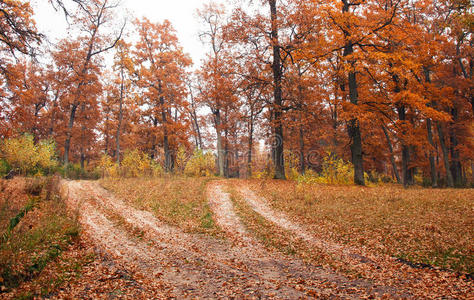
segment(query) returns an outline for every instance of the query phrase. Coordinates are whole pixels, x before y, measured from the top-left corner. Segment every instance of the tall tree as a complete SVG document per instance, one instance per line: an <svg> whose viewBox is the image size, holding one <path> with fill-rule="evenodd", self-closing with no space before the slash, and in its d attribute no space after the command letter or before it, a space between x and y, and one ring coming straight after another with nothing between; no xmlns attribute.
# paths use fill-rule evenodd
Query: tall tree
<svg viewBox="0 0 474 300"><path fill-rule="evenodd" d="M200 33L201 41L209 45L210 49L204 61L204 65L198 73L199 81L199 100L211 110L212 114L212 120L216 134L217 148L217 157L219 176L227 176L227 147L228 143L226 134L229 128L227 123L228 117L226 114L236 100L234 93L235 89L235 82L232 75L231 55L229 42L225 27L225 11L223 6L212 3L197 12L204 26Z"/></svg>
<svg viewBox="0 0 474 300"><path fill-rule="evenodd" d="M174 153L177 149L177 140L180 136L179 131L186 121L182 109L187 105L186 98L186 80L188 75L185 69L192 63L190 58L182 50L175 32L170 22L166 20L161 24L155 24L146 19L136 22L137 29L140 38L133 51L136 68L135 76L138 87L142 89L144 114L152 125L152 142L151 147L152 157L156 157L159 136L164 153L164 166L167 171L171 171L174 167ZM157 127L161 123L161 128Z"/></svg>
<svg viewBox="0 0 474 300"><path fill-rule="evenodd" d="M83 90L90 81L90 76L94 68L95 59L105 52L113 48L117 44L121 37L125 24L121 27L116 37L110 37L102 35L101 31L106 24L111 22L113 10L118 5L113 3L108 0L94 0L85 8L83 14L77 17L76 22L81 25L82 30L85 34L74 43L69 43L65 42L64 45L68 45L70 49L62 49L66 51L72 51L76 63L69 64L75 74L73 94L70 106L64 149L64 162L67 166L69 162L69 153L71 145L72 131L74 126L77 110L83 103Z"/></svg>
<svg viewBox="0 0 474 300"><path fill-rule="evenodd" d="M282 120L283 111L282 86L282 69L280 53L279 28L278 11L276 0L268 0L268 4L270 9L271 21L271 44L273 51L273 61L272 65L273 77L273 85L274 101L272 107L273 128L275 141L273 147L273 154L275 173L275 179L285 179L284 148L284 136Z"/></svg>

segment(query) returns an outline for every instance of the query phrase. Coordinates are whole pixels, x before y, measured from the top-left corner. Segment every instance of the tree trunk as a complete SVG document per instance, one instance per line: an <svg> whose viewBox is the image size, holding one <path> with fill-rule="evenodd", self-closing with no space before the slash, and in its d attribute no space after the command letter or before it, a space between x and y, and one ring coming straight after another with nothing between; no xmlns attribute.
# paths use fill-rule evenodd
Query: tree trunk
<svg viewBox="0 0 474 300"><path fill-rule="evenodd" d="M203 149L203 145L201 133L197 115L196 111L195 102L194 96L192 91L192 87L190 85L189 92L190 90L191 104L191 108L190 113L193 125L195 127L196 135L195 134L196 141L196 145L199 149Z"/></svg>
<svg viewBox="0 0 474 300"><path fill-rule="evenodd" d="M395 175L397 182L398 183L399 183L400 185L401 181L398 169L395 161L393 148L388 131L384 125L382 125L382 127L384 134L386 138L390 153L390 158L392 166L393 171Z"/></svg>
<svg viewBox="0 0 474 300"><path fill-rule="evenodd" d="M430 149L429 152L430 173L431 177L431 184L433 188L439 187L438 186L437 173L435 161L433 153L433 149L434 149L435 145L433 140L432 127L432 122L430 118L428 118L427 121L427 130L428 140L430 144L430 146L434 148L432 149Z"/></svg>
<svg viewBox="0 0 474 300"><path fill-rule="evenodd" d="M408 165L409 157L409 151L408 147L404 144L402 144L402 171L403 183L404 187L408 187L410 181L409 176L410 176L409 171Z"/></svg>
<svg viewBox="0 0 474 300"><path fill-rule="evenodd" d="M168 172L172 171L173 167L173 162L171 153L169 143L168 121L167 110L165 106L165 100L163 95L162 94L162 84L160 80L159 85L159 91L160 95L159 99L161 108L161 113L163 129L163 147L165 158L165 168L166 172Z"/></svg>
<svg viewBox="0 0 474 300"><path fill-rule="evenodd" d="M57 92L53 101L53 105L51 115L51 121L49 131L49 138L53 139L54 127L56 120L56 112L58 108L58 106L59 92Z"/></svg>
<svg viewBox="0 0 474 300"><path fill-rule="evenodd" d="M86 84L81 76L81 80L77 85L76 90L74 96L74 100L71 109L68 125L65 144L65 148L64 163L66 166L69 162L69 153L72 134L72 130L74 123L75 119L75 115L77 108L79 105L79 101L82 91L82 87ZM91 60L92 56L92 50L94 45L90 44L86 58L80 73L82 77L86 75L89 68L89 64ZM95 35L97 31L97 27L93 33L91 41L95 38Z"/></svg>
<svg viewBox="0 0 474 300"><path fill-rule="evenodd" d="M153 161L156 157L156 153L157 141L156 132L158 124L158 117L156 116L154 117L152 117L153 123L153 130L151 134L152 134L152 143L150 151L151 152L150 156Z"/></svg>
<svg viewBox="0 0 474 300"><path fill-rule="evenodd" d="M412 177L411 171L409 167L410 155L410 150L403 137L401 140L402 146L402 179L404 187L408 187L411 183L412 181L411 177ZM402 105L398 107L397 108L399 119L401 121L406 121L406 110L404 105ZM402 135L404 135L407 133L404 131L402 131ZM396 88L396 92L398 91L399 93L399 88Z"/></svg>
<svg viewBox="0 0 474 300"><path fill-rule="evenodd" d="M119 107L119 111L117 128L116 137L116 162L119 167L120 165L120 141L121 129L123 118L123 109L124 89L124 71L122 67L121 72L121 83L120 90Z"/></svg>
<svg viewBox="0 0 474 300"><path fill-rule="evenodd" d="M216 130L217 138L217 148L218 162L219 176L223 177L225 176L224 169L224 153L222 140L221 125L221 119L220 110L218 109L214 111L214 117Z"/></svg>
<svg viewBox="0 0 474 300"><path fill-rule="evenodd" d="M299 131L299 139L300 157L300 173L303 174L304 174L306 169L305 161L305 157L304 146L305 148L304 139L304 131L303 126L304 125L300 124Z"/></svg>
<svg viewBox="0 0 474 300"><path fill-rule="evenodd" d="M110 111L107 111L107 113L105 123L105 133L104 131L105 139L105 154L108 155L109 149L109 130L108 126L109 120L109 115Z"/></svg>
<svg viewBox="0 0 474 300"><path fill-rule="evenodd" d="M80 161L81 169L84 170L84 163L86 158L85 155L85 135L86 125L83 123L81 127L81 137L80 156ZM81 112L82 116L86 119L83 121L87 122L87 118L85 115L85 105L86 104L82 103L81 108ZM108 133L107 136L108 138Z"/></svg>
<svg viewBox="0 0 474 300"><path fill-rule="evenodd" d="M228 178L229 176L229 157L228 152L229 154L228 136L228 130L227 127L224 131L224 138L225 136L224 143L224 177ZM227 120L225 120L226 122L227 125Z"/></svg>
<svg viewBox="0 0 474 300"><path fill-rule="evenodd" d="M429 160L430 166L431 184L433 188L434 188L438 186L438 180L436 167L435 160L433 154L433 150L435 146L433 139L432 126L432 121L429 117L427 120L427 132L428 140L430 145L433 149L429 149ZM430 71L428 67L423 67L426 82L431 83Z"/></svg>
<svg viewBox="0 0 474 300"><path fill-rule="evenodd" d="M439 138L440 145L443 155L443 159L446 172L447 179L447 183L448 187L453 187L454 183L450 167L448 150L445 143L445 138L444 131L440 123L438 122L437 121L437 126Z"/></svg>
<svg viewBox="0 0 474 300"><path fill-rule="evenodd" d="M164 108L164 97L160 95L160 102L162 106L162 110L161 112L162 116L163 128L163 146L165 158L165 170L168 172L172 171L172 159L169 144L169 137L167 119L167 114L165 109Z"/></svg>
<svg viewBox="0 0 474 300"><path fill-rule="evenodd" d="M332 119L332 126L334 133L333 138L333 142L334 152L338 153L337 152L338 144L338 136L337 132L338 128L338 114L337 109L338 89L338 85L336 82L335 86L334 101L334 103L331 115Z"/></svg>
<svg viewBox="0 0 474 300"><path fill-rule="evenodd" d="M197 118L197 116L194 120L195 125L197 134L198 147L199 149L203 149L203 144L202 137L199 124Z"/></svg>
<svg viewBox="0 0 474 300"><path fill-rule="evenodd" d="M249 179L252 175L252 163L253 143L253 133L254 129L253 118L253 113L250 118L249 131L248 149L247 158L247 176Z"/></svg>
<svg viewBox="0 0 474 300"><path fill-rule="evenodd" d="M351 143L350 145L352 161L354 168L354 183L358 185L365 185L365 182L363 164L362 139L358 119L354 118L348 122L348 132ZM352 69L348 75L349 94L350 102L355 105L358 105L358 87L356 75L354 68L354 61L351 61L351 65ZM343 55L345 57L353 54L354 50L350 35L346 30L344 33L345 43ZM348 1L343 1L344 4L343 9L343 13L348 13L350 8Z"/></svg>
<svg viewBox="0 0 474 300"><path fill-rule="evenodd" d="M474 188L474 160L471 160L471 184Z"/></svg>
<svg viewBox="0 0 474 300"><path fill-rule="evenodd" d="M84 170L85 166L85 155L84 150L81 145L80 163L81 170Z"/></svg>
<svg viewBox="0 0 474 300"><path fill-rule="evenodd" d="M304 134L303 113L303 101L304 97L303 92L303 87L300 83L298 86L298 98L299 120L299 157L300 161L299 166L301 175L302 174L304 174L306 169L305 160L305 154L304 149L305 145L304 140ZM299 80L302 80L302 74L300 70L298 70L299 78Z"/></svg>
<svg viewBox="0 0 474 300"><path fill-rule="evenodd" d="M274 179L286 179L284 164L284 140L282 120L283 113L282 106L282 75L280 51L279 40L276 0L268 0L271 14L271 32L273 55L273 62L272 66L273 74L273 82L274 102L272 107L274 120L274 144L272 145L274 150L274 166L275 170Z"/></svg>
<svg viewBox="0 0 474 300"><path fill-rule="evenodd" d="M450 149L452 162L451 167L452 169L453 181L456 186L461 186L462 184L462 166L460 160L460 154L458 149L457 148L458 144L458 140L456 135L455 128L451 128L450 133ZM454 124L458 121L458 113L456 108L454 108L450 111L453 117Z"/></svg>
<svg viewBox="0 0 474 300"><path fill-rule="evenodd" d="M354 119L349 121L348 128L349 135L352 140L350 147L352 156L352 160L354 167L354 183L358 185L365 185L365 181L364 174L363 165L362 142L360 130L357 120Z"/></svg>
<svg viewBox="0 0 474 300"><path fill-rule="evenodd" d="M72 103L69 119L64 149L64 164L67 165L69 164L69 153L71 140L72 134L72 129L74 124L76 111L78 106L78 104L74 103L73 105Z"/></svg>

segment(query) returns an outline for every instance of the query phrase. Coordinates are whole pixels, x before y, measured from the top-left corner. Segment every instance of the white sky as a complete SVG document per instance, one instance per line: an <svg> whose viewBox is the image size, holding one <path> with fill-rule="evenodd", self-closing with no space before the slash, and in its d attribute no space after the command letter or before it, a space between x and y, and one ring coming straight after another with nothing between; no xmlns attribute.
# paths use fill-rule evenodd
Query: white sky
<svg viewBox="0 0 474 300"><path fill-rule="evenodd" d="M200 8L210 0L121 0L122 6L121 10L125 15L125 10L129 11L135 18L146 17L153 22L162 22L166 19L170 20L177 32L180 43L186 53L190 54L195 65L199 65L201 60L204 56L206 49L199 40L198 34L200 23L196 16L196 9ZM36 20L38 29L47 36L53 42L61 38L67 37L67 29L68 25L63 14L54 10L47 0L32 0ZM226 0L214 0L214 2L223 3Z"/></svg>

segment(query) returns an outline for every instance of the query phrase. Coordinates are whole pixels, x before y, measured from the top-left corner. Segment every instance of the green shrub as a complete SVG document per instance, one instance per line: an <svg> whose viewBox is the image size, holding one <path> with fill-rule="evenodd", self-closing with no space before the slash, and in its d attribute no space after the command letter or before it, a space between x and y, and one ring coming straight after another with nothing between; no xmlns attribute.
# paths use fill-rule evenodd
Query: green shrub
<svg viewBox="0 0 474 300"><path fill-rule="evenodd" d="M62 177L75 180L90 180L99 179L100 177L100 173L96 170L89 170L81 168L80 164L69 164L65 166L61 166L58 170Z"/></svg>
<svg viewBox="0 0 474 300"><path fill-rule="evenodd" d="M6 160L2 159L0 159L0 178L2 178L6 176L9 172L11 169Z"/></svg>

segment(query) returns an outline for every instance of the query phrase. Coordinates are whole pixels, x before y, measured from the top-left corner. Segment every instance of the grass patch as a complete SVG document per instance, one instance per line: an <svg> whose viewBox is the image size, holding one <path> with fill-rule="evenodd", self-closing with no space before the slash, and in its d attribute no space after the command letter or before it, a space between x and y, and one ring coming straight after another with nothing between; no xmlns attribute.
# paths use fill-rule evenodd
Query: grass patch
<svg viewBox="0 0 474 300"><path fill-rule="evenodd" d="M161 178L135 178L119 179L107 178L100 181L101 185L112 192L118 197L135 208L152 212L158 218L167 223L178 227L187 232L198 233L204 233L214 235L218 235L219 231L213 220L211 211L207 203L206 190L206 184L211 179L201 178L173 177L163 177Z"/></svg>
<svg viewBox="0 0 474 300"><path fill-rule="evenodd" d="M65 204L56 192L59 184L59 178L50 178L48 179L16 179L12 181L3 181L0 198L0 225L2 238L0 242L0 282L1 292L6 293L10 296L22 299L28 299L38 296L43 296L52 292L67 278L74 275L77 266L71 261L64 265L61 255L78 241L79 233L79 225L75 218L70 217L67 213ZM55 272L43 272L47 269L55 269Z"/></svg>
<svg viewBox="0 0 474 300"><path fill-rule="evenodd" d="M265 247L271 251L277 251L290 256L296 256L307 262L317 265L334 268L344 272L347 276L360 277L360 274L355 270L343 264L336 258L318 248L313 247L305 241L297 237L290 232L268 221L252 209L242 197L238 190L238 185L229 184L227 192L231 194L231 199L234 205L237 214L248 231L252 233Z"/></svg>
<svg viewBox="0 0 474 300"><path fill-rule="evenodd" d="M376 253L386 254L416 263L426 264L469 274L474 273L474 262L473 258L474 248L474 213L473 209L474 189L423 189L419 188L405 189L396 185L387 185L375 187L338 186L299 184L290 181L254 180L248 182L252 189L268 200L274 209L283 211L304 223L322 238L357 247L365 247Z"/></svg>

